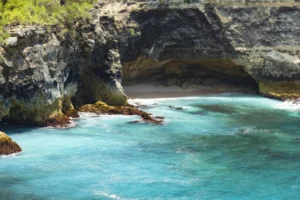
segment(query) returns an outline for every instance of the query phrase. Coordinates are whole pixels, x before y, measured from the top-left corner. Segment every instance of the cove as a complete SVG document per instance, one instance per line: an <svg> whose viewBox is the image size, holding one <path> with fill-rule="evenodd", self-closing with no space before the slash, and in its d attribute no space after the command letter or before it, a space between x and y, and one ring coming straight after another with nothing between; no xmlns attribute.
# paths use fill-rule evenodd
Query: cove
<svg viewBox="0 0 300 200"><path fill-rule="evenodd" d="M144 105L144 110L158 116L165 117L163 126L145 123L136 124L130 123L140 118L135 116L110 116L106 115L96 116L83 114L77 122L77 127L69 129L32 128L24 128L10 127L3 130L22 147L23 152L17 155L0 157L0 199L6 200L23 199L55 200L62 199L105 199L202 199L206 200L217 199L231 200L236 199L273 199L300 199L300 106L256 96L245 96L229 94L211 96L159 99L132 100L136 103Z"/></svg>

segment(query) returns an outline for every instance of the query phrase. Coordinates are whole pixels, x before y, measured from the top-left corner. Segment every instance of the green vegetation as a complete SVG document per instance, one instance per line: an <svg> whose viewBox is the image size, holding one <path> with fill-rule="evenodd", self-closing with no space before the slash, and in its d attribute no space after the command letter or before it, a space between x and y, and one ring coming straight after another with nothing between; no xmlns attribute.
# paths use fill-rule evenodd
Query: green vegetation
<svg viewBox="0 0 300 200"><path fill-rule="evenodd" d="M129 29L131 36L133 36L135 35L135 31L134 28L130 28L130 31Z"/></svg>
<svg viewBox="0 0 300 200"><path fill-rule="evenodd" d="M22 24L27 25L31 25L35 24L47 26L52 25L65 26L73 24L77 20L82 20L90 18L89 10L96 1L97 0L0 0L0 43L8 36L5 30L8 26Z"/></svg>

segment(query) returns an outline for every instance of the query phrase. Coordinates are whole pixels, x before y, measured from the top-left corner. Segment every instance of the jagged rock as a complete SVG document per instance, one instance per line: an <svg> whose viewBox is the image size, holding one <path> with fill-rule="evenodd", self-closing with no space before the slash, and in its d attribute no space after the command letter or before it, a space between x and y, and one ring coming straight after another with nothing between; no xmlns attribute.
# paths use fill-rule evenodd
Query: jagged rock
<svg viewBox="0 0 300 200"><path fill-rule="evenodd" d="M157 124L162 124L163 120L161 119L156 119L152 117L151 118L151 114L143 111L131 105L121 106L111 106L101 101L99 101L94 104L89 104L81 106L79 109L80 112L90 112L98 114L113 114L132 115L136 115L140 116L143 120L144 121Z"/></svg>
<svg viewBox="0 0 300 200"><path fill-rule="evenodd" d="M6 46L11 47L17 46L18 38L16 37L10 37L6 39Z"/></svg>
<svg viewBox="0 0 300 200"><path fill-rule="evenodd" d="M3 132L0 131L0 155L10 155L8 154L18 153L22 151L22 150L17 143L13 141L10 137Z"/></svg>
<svg viewBox="0 0 300 200"><path fill-rule="evenodd" d="M300 74L300 70L299 63L300 65L300 60L298 56L292 56L288 54L274 51L272 51L265 56L264 60L264 64L262 68L261 75L261 77L286 78L290 78L294 75Z"/></svg>
<svg viewBox="0 0 300 200"><path fill-rule="evenodd" d="M95 17L93 28L85 22L76 32L72 37L70 34L61 35L60 32L50 32L46 29L36 26L22 26L13 28L9 31L13 37L18 39L17 46L11 45L4 48L0 52L0 119L4 119L20 123L34 124L39 125L49 125L49 119L52 123L57 112L62 116L73 107L74 102L78 106L88 103L93 103L99 100L105 101L108 103L121 105L126 103L127 98L120 83L122 76L120 58L117 47L117 37L113 22L110 23L111 27L106 27L105 20L95 16L98 11L95 9L91 11ZM67 121L60 117L54 122ZM112 20L109 17L107 21Z"/></svg>
<svg viewBox="0 0 300 200"><path fill-rule="evenodd" d="M183 110L183 108L179 107L170 106L168 107L176 110Z"/></svg>

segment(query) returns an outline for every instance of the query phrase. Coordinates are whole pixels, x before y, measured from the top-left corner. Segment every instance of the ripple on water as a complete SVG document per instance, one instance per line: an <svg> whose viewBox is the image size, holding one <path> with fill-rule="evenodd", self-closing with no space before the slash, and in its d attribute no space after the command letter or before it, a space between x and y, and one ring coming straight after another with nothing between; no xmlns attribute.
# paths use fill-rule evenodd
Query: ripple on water
<svg viewBox="0 0 300 200"><path fill-rule="evenodd" d="M165 117L166 124L159 126L145 123L137 124L129 123L140 118L133 116L114 116L81 114L82 118L76 122L78 127L70 129L14 129L4 130L23 147L24 152L16 156L0 157L0 199L10 200L19 199L141 199L263 199L300 199L300 153L299 112L290 105L276 101L254 96L245 96L221 95L217 96L168 99L132 100L141 105L145 105L143 109L158 116ZM171 107L184 109L175 109Z"/></svg>

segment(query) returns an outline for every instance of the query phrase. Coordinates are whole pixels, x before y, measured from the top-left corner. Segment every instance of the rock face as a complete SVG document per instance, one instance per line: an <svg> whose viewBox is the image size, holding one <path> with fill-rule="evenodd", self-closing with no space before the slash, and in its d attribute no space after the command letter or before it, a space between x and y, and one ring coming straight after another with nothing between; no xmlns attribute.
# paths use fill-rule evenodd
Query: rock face
<svg viewBox="0 0 300 200"><path fill-rule="evenodd" d="M173 84L186 88L187 84L183 84L188 80L198 84L195 80L216 79L223 83L222 85L228 87L242 87L248 90L257 89L262 95L284 99L300 97L299 84L299 42L298 31L300 15L299 1L289 0L274 1L270 0L242 0L220 1L207 0L199 1L164 1L148 3L143 2L134 8L127 8L130 12L130 19L135 35L122 49L127 53L121 53L123 62L124 84L130 85L142 82L163 81L166 85ZM128 49L135 49L129 52Z"/></svg>
<svg viewBox="0 0 300 200"><path fill-rule="evenodd" d="M120 84L121 76L121 67L116 39L117 34L114 28L114 24L105 18L100 18L96 8L91 12L94 20L87 24L77 23L75 28L76 32L63 34L58 30L54 29L50 32L44 28L35 26L24 26L15 27L10 30L11 38L7 38L7 44L0 48L0 119L14 121L20 123L24 123L42 125L47 125L48 121L60 117L76 106L87 103L93 103L99 100L107 102L113 105L121 105L125 103L127 99Z"/></svg>
<svg viewBox="0 0 300 200"><path fill-rule="evenodd" d="M15 153L21 152L22 150L17 143L12 140L9 136L2 132L0 132L0 155L7 155Z"/></svg>
<svg viewBox="0 0 300 200"><path fill-rule="evenodd" d="M26 123L45 125L48 120L86 104L92 104L98 101L102 101L110 105L124 105L127 99L121 85L122 77L124 86L145 82L160 82L165 86L177 85L187 90L201 84L217 87L238 87L250 92L257 91L266 96L287 99L300 97L300 70L299 66L300 46L299 30L300 24L300 4L295 0L232 0L228 1L214 0L166 0L152 1L140 0L124 1L110 0L99 2L92 11L92 19L88 22L76 22L73 27L74 31L65 32L54 27L50 30L42 27L34 26L21 26L10 28L11 36L0 49L0 119Z"/></svg>

